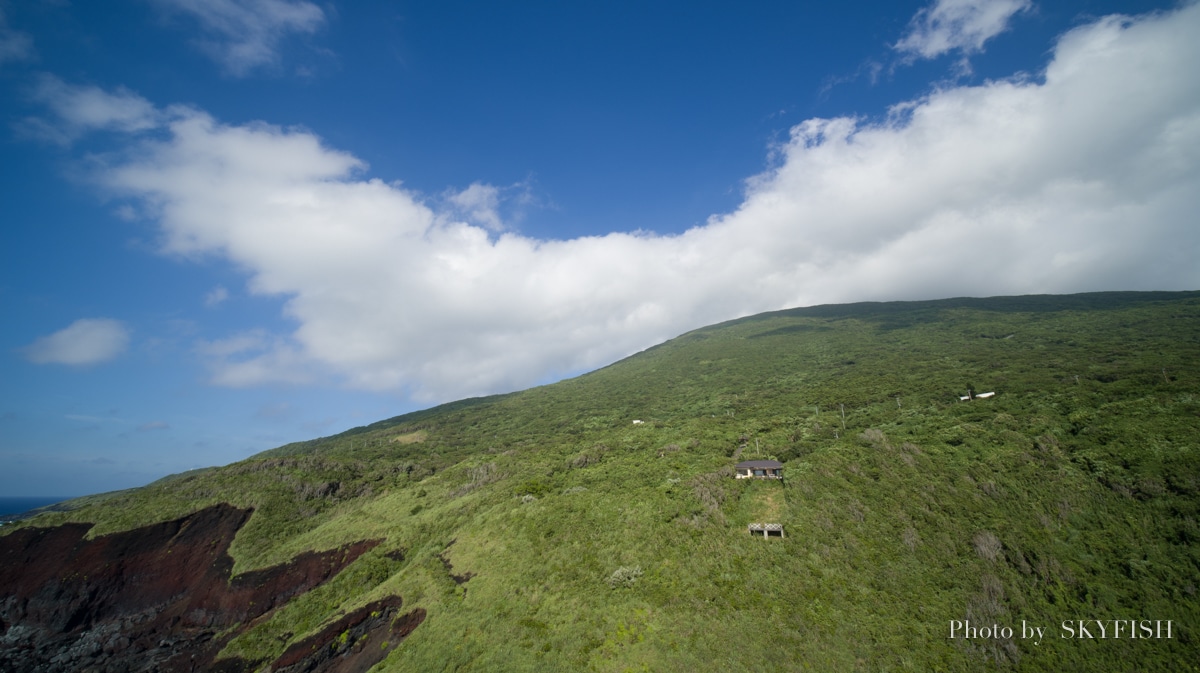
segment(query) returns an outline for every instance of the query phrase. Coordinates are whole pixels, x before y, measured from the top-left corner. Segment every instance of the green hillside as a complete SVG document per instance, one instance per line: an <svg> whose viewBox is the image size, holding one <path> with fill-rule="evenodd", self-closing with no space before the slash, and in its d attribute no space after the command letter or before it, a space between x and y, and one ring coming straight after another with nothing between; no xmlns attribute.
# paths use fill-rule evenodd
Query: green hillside
<svg viewBox="0 0 1200 673"><path fill-rule="evenodd" d="M240 572L282 563L305 550L326 550L369 537L385 540L337 576L230 642L223 653L265 663L353 609L394 594L429 616L375 671L751 671L1200 670L1200 292L1096 294L824 306L764 314L700 329L587 375L518 393L461 401L312 441L288 445L227 467L190 473L20 525L95 520L94 535L170 519L222 501L256 511L231 548ZM1172 638L1124 638L1064 639L1063 620L1172 620ZM786 463L783 483L732 479L735 461L771 457ZM949 639L953 620L1015 628L1012 638ZM751 537L746 525L766 520L784 524L784 539ZM1040 643L1021 638L1021 623L1046 628ZM970 391L995 397L960 401Z"/></svg>

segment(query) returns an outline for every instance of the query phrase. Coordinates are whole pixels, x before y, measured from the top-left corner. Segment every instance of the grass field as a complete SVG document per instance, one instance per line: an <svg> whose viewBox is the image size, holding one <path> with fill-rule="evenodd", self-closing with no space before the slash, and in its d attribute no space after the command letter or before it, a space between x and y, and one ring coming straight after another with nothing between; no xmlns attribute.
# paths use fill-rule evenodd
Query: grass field
<svg viewBox="0 0 1200 673"><path fill-rule="evenodd" d="M1094 294L813 307L759 315L694 331L585 376L517 393L462 401L273 450L230 466L190 473L18 525L94 520L97 535L178 516L221 501L256 509L232 548L240 572L365 538L385 540L332 581L303 596L230 643L225 653L266 662L345 612L391 594L428 611L428 619L375 671L753 671L1200 670L1200 292ZM1064 620L1172 620L1173 638L1062 638ZM733 480L732 464L756 456L785 462L784 481ZM1012 638L949 638L955 621L1014 628ZM762 520L785 524L785 539L753 538L745 526ZM1039 644L1021 636L1022 623L1047 629ZM992 398L960 401L968 393L996 392Z"/></svg>

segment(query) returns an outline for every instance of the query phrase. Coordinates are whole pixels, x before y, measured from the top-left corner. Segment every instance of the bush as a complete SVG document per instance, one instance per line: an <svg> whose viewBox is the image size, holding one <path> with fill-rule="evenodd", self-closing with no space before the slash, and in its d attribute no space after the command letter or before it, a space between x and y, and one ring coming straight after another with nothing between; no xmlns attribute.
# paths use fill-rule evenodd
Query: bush
<svg viewBox="0 0 1200 673"><path fill-rule="evenodd" d="M642 569L638 566L622 566L613 572L607 581L611 588L623 588L631 587L643 573Z"/></svg>
<svg viewBox="0 0 1200 673"><path fill-rule="evenodd" d="M540 479L531 479L520 485L516 490L516 495L521 496L530 495L539 498L551 492L552 487Z"/></svg>

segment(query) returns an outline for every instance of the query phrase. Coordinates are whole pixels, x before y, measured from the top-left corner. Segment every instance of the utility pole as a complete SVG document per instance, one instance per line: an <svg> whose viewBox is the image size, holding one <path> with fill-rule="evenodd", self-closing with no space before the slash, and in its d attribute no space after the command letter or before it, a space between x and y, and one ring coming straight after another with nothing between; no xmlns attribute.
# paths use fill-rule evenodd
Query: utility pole
<svg viewBox="0 0 1200 673"><path fill-rule="evenodd" d="M843 430L847 429L846 428L845 421L844 404L840 404L842 405L839 405L841 409L841 415Z"/></svg>

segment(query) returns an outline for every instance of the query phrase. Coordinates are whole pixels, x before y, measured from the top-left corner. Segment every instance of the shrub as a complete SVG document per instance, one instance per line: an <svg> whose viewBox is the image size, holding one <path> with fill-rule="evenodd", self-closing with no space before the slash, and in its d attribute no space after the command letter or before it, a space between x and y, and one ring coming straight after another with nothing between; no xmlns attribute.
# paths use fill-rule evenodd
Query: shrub
<svg viewBox="0 0 1200 673"><path fill-rule="evenodd" d="M495 463L487 463L469 469L467 472L467 481L451 493L451 497L458 497L471 492L481 487L499 480L504 476L498 471Z"/></svg>
<svg viewBox="0 0 1200 673"><path fill-rule="evenodd" d="M989 531L982 531L977 533L973 540L975 549L978 555L982 558L990 562L994 562L1002 550L1002 545L1000 541L994 534Z"/></svg>
<svg viewBox="0 0 1200 673"><path fill-rule="evenodd" d="M643 573L642 569L638 566L622 566L615 570L607 580L610 587L615 589L625 587L631 587Z"/></svg>
<svg viewBox="0 0 1200 673"><path fill-rule="evenodd" d="M534 496L535 499L545 495L551 491L551 487L540 479L531 479L520 485L516 490L516 495L521 496L529 495Z"/></svg>

